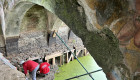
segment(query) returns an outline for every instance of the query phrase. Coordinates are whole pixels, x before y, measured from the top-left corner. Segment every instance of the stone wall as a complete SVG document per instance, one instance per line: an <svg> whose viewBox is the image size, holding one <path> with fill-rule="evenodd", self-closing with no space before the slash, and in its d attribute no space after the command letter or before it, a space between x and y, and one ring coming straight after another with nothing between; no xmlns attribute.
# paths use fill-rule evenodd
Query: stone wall
<svg viewBox="0 0 140 80"><path fill-rule="evenodd" d="M23 59L24 60L28 59L29 58L41 57L44 58L44 56L49 55L55 52L63 52L68 51L64 45L56 35L56 37L50 36L49 37L49 41L47 41L45 35L44 37L44 33L45 32L41 31L32 30L24 33L21 33L20 37L17 39L9 39L9 41L12 41L8 43L7 41L7 51L8 57L7 57L12 63L16 63ZM73 49L74 46L77 50L84 49L84 46L82 40L78 37L71 31L69 35L68 32L69 34L69 29L66 25L64 26L59 28L58 31L58 35L60 35L60 36L66 43L70 48L71 49ZM69 38L68 40L68 36L70 36Z"/></svg>
<svg viewBox="0 0 140 80"><path fill-rule="evenodd" d="M29 58L41 57L44 58L44 56L49 55L53 53L58 51L61 52L67 51L66 47L64 45L59 39L56 35L56 37L53 37L53 32L55 29L63 40L69 45L70 49L76 48L77 50L82 49L84 49L84 46L82 40L79 38L71 31L70 30L67 25L60 20L57 16L52 13L51 13L45 9L44 8L44 7L38 5L34 5L26 12L20 24L19 28L18 28L20 32L19 36L9 37L6 38L6 55L8 56L7 58L14 64L18 64L16 63L23 59L24 60L28 59Z"/></svg>
<svg viewBox="0 0 140 80"><path fill-rule="evenodd" d="M15 36L17 37L11 37L6 39L6 55L8 56L15 53L18 53L18 42L19 36Z"/></svg>

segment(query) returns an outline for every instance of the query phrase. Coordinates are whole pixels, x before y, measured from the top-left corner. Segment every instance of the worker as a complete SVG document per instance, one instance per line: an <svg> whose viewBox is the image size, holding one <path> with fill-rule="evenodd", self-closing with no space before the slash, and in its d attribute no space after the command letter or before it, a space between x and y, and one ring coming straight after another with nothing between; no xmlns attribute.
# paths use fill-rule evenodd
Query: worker
<svg viewBox="0 0 140 80"><path fill-rule="evenodd" d="M36 80L36 73L39 68L39 64L31 60L26 61L26 63L24 60L19 63L23 66L25 77L27 74L27 70L28 70L32 78L32 80Z"/></svg>
<svg viewBox="0 0 140 80"><path fill-rule="evenodd" d="M40 70L40 75L44 76L44 78L46 74L47 75L49 73L50 69L50 64L46 62L44 62L41 60L37 61L40 63L39 72ZM42 62L44 63L41 63Z"/></svg>

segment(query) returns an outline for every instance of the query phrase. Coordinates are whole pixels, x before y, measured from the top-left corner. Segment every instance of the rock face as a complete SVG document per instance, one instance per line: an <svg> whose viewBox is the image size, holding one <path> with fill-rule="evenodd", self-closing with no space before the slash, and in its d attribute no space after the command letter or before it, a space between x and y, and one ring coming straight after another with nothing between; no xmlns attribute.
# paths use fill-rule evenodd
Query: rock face
<svg viewBox="0 0 140 80"><path fill-rule="evenodd" d="M139 31L140 23L140 0L10 0L12 1L6 0L1 0L0 3L0 25L1 23L0 35L1 51L6 48L6 55L14 55L19 58L20 54L26 55L37 55L35 53L39 54L48 52L49 50L48 46L52 44L54 40L55 41L59 41L56 38L50 37L50 32L56 30L62 36L64 40L68 41L68 38L72 38L61 31L64 29L58 27L63 26L61 20L79 37L82 39L84 45L95 59L99 66L101 66L107 75L108 79L113 80L139 80L139 74L140 68L139 64L140 48L140 29ZM75 39L69 40L68 44L72 47L75 43L79 44L79 38L73 38ZM58 42L58 44L53 46L61 46L64 51L63 46ZM53 48L50 47L51 51L57 50L57 47ZM16 56L15 53L19 53ZM26 52L25 54L22 52Z"/></svg>
<svg viewBox="0 0 140 80"><path fill-rule="evenodd" d="M21 72L17 70L13 69L12 69L7 65L0 60L0 74L1 78L0 76L1 80L25 80L25 75Z"/></svg>

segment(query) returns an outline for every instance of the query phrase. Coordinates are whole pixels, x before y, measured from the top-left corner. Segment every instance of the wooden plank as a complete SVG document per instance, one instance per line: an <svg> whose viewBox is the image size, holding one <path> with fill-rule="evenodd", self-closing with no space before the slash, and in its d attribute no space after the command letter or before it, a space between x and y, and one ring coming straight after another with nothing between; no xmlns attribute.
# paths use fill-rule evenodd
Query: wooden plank
<svg viewBox="0 0 140 80"><path fill-rule="evenodd" d="M62 61L63 57L61 55L60 57L60 65L62 65Z"/></svg>
<svg viewBox="0 0 140 80"><path fill-rule="evenodd" d="M72 61L74 60L74 57L72 53ZM73 54L74 53L74 49L73 48L72 52Z"/></svg>
<svg viewBox="0 0 140 80"><path fill-rule="evenodd" d="M72 49L71 52L74 52L75 49Z"/></svg>
<svg viewBox="0 0 140 80"><path fill-rule="evenodd" d="M71 54L69 59L68 62L69 63L72 58L73 54Z"/></svg>
<svg viewBox="0 0 140 80"><path fill-rule="evenodd" d="M77 51L76 52L76 56L78 56L81 51L81 50Z"/></svg>
<svg viewBox="0 0 140 80"><path fill-rule="evenodd" d="M68 64L68 55L69 55L67 51L66 56L66 61Z"/></svg>
<svg viewBox="0 0 140 80"><path fill-rule="evenodd" d="M48 54L45 58L45 60L50 59L54 57L57 57L63 55L63 53L61 52L56 52L56 53L49 55Z"/></svg>
<svg viewBox="0 0 140 80"><path fill-rule="evenodd" d="M52 63L54 69L55 61L55 56L52 60Z"/></svg>
<svg viewBox="0 0 140 80"><path fill-rule="evenodd" d="M54 67L55 64L55 56L52 61L54 61L52 63Z"/></svg>
<svg viewBox="0 0 140 80"><path fill-rule="evenodd" d="M72 62L74 60L74 56L72 54Z"/></svg>
<svg viewBox="0 0 140 80"><path fill-rule="evenodd" d="M68 63L72 60L73 62L74 58L74 57L72 53L74 52L75 49L71 50L71 52L72 52L69 59L68 58Z"/></svg>
<svg viewBox="0 0 140 80"><path fill-rule="evenodd" d="M62 53L67 53L71 51L66 51ZM74 49L70 50L72 51L76 50Z"/></svg>
<svg viewBox="0 0 140 80"><path fill-rule="evenodd" d="M39 57L34 57L32 58L27 59L29 60L35 60L41 58Z"/></svg>
<svg viewBox="0 0 140 80"><path fill-rule="evenodd" d="M49 63L49 59L48 58L47 63Z"/></svg>
<svg viewBox="0 0 140 80"><path fill-rule="evenodd" d="M64 63L64 55L62 55L62 66Z"/></svg>
<svg viewBox="0 0 140 80"><path fill-rule="evenodd" d="M84 48L84 53L85 57L87 53L87 49L85 48Z"/></svg>

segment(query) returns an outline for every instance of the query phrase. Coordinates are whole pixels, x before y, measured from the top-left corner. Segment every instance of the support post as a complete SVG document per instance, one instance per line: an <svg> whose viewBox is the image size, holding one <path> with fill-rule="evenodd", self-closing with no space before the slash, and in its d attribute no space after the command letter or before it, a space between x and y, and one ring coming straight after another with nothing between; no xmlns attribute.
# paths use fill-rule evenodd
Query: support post
<svg viewBox="0 0 140 80"><path fill-rule="evenodd" d="M60 59L60 65L62 65L63 56L61 54Z"/></svg>
<svg viewBox="0 0 140 80"><path fill-rule="evenodd" d="M77 50L79 51L76 51L76 56L78 56L81 50Z"/></svg>
<svg viewBox="0 0 140 80"><path fill-rule="evenodd" d="M55 62L55 56L52 61L53 68L54 68Z"/></svg>
<svg viewBox="0 0 140 80"><path fill-rule="evenodd" d="M66 54L66 60L67 64L69 59L68 58L68 51Z"/></svg>
<svg viewBox="0 0 140 80"><path fill-rule="evenodd" d="M69 60L68 58L68 64L71 60L73 55L71 53Z"/></svg>
<svg viewBox="0 0 140 80"><path fill-rule="evenodd" d="M74 60L74 57L72 53L72 61ZM74 53L74 49L73 48L72 52L73 54Z"/></svg>
<svg viewBox="0 0 140 80"><path fill-rule="evenodd" d="M85 47L84 49L84 55L85 57L87 55L87 51Z"/></svg>

